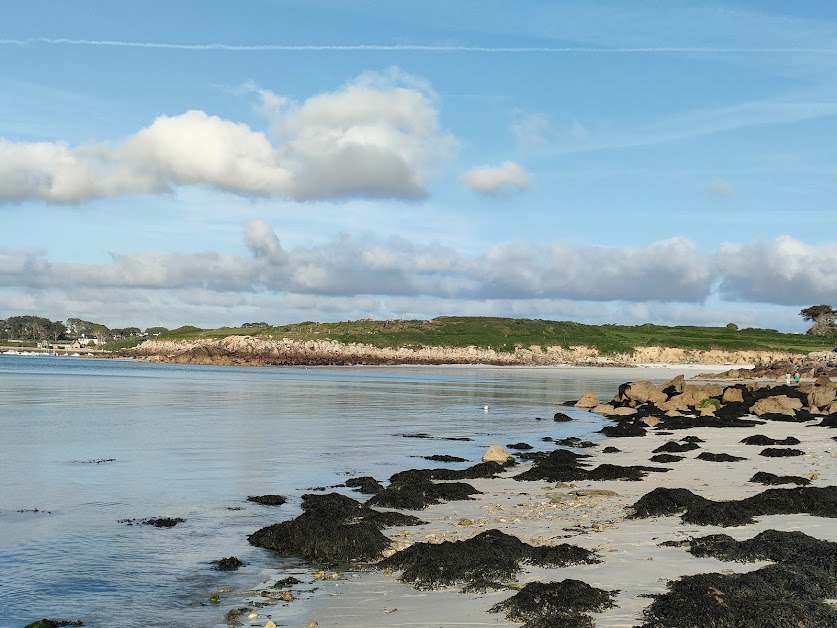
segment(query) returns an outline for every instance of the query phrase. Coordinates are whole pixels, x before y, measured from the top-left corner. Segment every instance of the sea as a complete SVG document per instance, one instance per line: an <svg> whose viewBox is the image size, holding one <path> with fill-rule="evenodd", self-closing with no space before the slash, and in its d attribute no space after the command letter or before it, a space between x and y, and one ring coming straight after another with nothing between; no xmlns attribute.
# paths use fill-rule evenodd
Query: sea
<svg viewBox="0 0 837 628"><path fill-rule="evenodd" d="M525 442L545 451L555 447L542 437L598 439L602 418L561 404L591 390L608 400L625 380L654 379L636 369L602 368L451 366L253 367L194 366L78 357L0 355L0 628L20 628L41 618L83 621L86 627L226 627L225 611L247 604L245 592L301 564L249 545L246 537L259 528L298 516L303 494L335 490L364 501L365 497L335 486L354 476L373 476L382 482L396 472L411 468L463 468L479 461L487 446ZM263 506L246 500L249 495L280 494L288 498L283 506ZM169 529L139 524L144 518L179 517L185 521ZM215 562L234 555L245 565L234 573L215 569ZM466 458L468 463L440 464L422 458L439 453ZM552 421L559 410L576 419L566 424Z"/></svg>

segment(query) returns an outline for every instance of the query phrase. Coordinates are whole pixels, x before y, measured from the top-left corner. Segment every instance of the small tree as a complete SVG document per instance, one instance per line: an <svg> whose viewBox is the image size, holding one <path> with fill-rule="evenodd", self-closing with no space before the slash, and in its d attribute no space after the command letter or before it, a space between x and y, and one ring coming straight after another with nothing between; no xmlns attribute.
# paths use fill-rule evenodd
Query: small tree
<svg viewBox="0 0 837 628"><path fill-rule="evenodd" d="M819 336L830 335L837 333L837 325L835 325L835 319L837 319L837 314L830 305L815 305L801 310L800 313L804 320L813 322L813 325L807 330L806 334Z"/></svg>

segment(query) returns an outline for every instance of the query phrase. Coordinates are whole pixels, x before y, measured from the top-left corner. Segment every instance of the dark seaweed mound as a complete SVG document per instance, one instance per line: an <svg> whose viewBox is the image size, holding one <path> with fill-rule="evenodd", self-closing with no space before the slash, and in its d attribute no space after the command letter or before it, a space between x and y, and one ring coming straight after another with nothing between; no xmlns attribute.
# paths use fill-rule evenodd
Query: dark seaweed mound
<svg viewBox="0 0 837 628"><path fill-rule="evenodd" d="M716 462L733 462L745 460L747 459L743 457L734 456L729 454L724 453L718 454L707 452L703 452L696 457L702 460Z"/></svg>
<svg viewBox="0 0 837 628"><path fill-rule="evenodd" d="M558 449L537 458L531 468L513 478L517 480L530 481L544 480L554 482L567 482L583 480L640 480L645 477L648 471L665 470L660 468L633 466L628 467L606 464L590 469L585 468L583 459L589 457L562 449Z"/></svg>
<svg viewBox="0 0 837 628"><path fill-rule="evenodd" d="M743 444L761 446L783 445L787 446L800 444L800 440L792 436L780 440L771 438L765 435L757 434L745 438L740 441Z"/></svg>
<svg viewBox="0 0 837 628"><path fill-rule="evenodd" d="M573 626L584 627L593 627L593 622L585 613L600 612L615 605L613 599L620 591L608 591L592 587L583 581L567 579L562 581L549 583L531 582L512 597L491 607L489 612L506 614L506 618L511 621L525 622L523 628L545 628Z"/></svg>
<svg viewBox="0 0 837 628"><path fill-rule="evenodd" d="M572 417L571 417L564 413L558 412L554 414L553 419L556 422L569 422L573 420Z"/></svg>
<svg viewBox="0 0 837 628"><path fill-rule="evenodd" d="M823 418L819 424L816 425L820 427L835 428L837 427L837 414L830 414Z"/></svg>
<svg viewBox="0 0 837 628"><path fill-rule="evenodd" d="M716 573L687 576L669 584L669 592L656 598L644 612L644 628L797 628L801 627L822 628L837 626L837 609L822 600L837 596L836 580L826 573L815 568L803 569L796 565L776 564L749 573L728 575Z"/></svg>
<svg viewBox="0 0 837 628"><path fill-rule="evenodd" d="M530 450L534 448L532 446L524 442L518 442L520 443L507 444L507 449L518 450Z"/></svg>
<svg viewBox="0 0 837 628"><path fill-rule="evenodd" d="M441 462L464 462L468 461L464 458L459 457L450 455L432 455L428 456L423 456L424 459L432 461Z"/></svg>
<svg viewBox="0 0 837 628"><path fill-rule="evenodd" d="M295 519L262 528L249 536L248 541L253 545L272 550L283 556L300 556L320 564L335 564L377 559L390 544L390 540L380 532L381 528L406 525L418 525L425 523L416 518L401 513L376 511L348 497L334 493L322 495L308 494L302 497L303 514Z"/></svg>
<svg viewBox="0 0 837 628"><path fill-rule="evenodd" d="M432 479L436 473L448 472L448 470L408 470L392 475L389 486L374 496L366 503L370 506L376 506L412 510L421 510L432 504L436 504L446 501L467 500L471 499L471 495L480 494L478 490L466 483L456 482L433 482Z"/></svg>
<svg viewBox="0 0 837 628"><path fill-rule="evenodd" d="M766 423L762 420L737 418L737 416L726 416L724 413L727 406L724 406L715 412L715 416L681 416L661 417L661 423L657 425L659 429L672 430L706 427L715 428L754 427ZM739 413L745 415L749 413L749 409L745 409ZM730 414L734 414L739 411L730 411Z"/></svg>
<svg viewBox="0 0 837 628"><path fill-rule="evenodd" d="M596 447L596 444L590 441L583 440L577 437L568 437L566 438L560 439L554 442L558 445L576 448L589 448Z"/></svg>
<svg viewBox="0 0 837 628"><path fill-rule="evenodd" d="M353 489L362 494L377 494L383 490L383 485L373 477L369 476L361 476L363 477L351 478L345 482L345 486Z"/></svg>
<svg viewBox="0 0 837 628"><path fill-rule="evenodd" d="M236 570L245 565L241 560L234 556L224 558L214 562L214 568L218 570L227 571L231 571Z"/></svg>
<svg viewBox="0 0 837 628"><path fill-rule="evenodd" d="M646 436L647 432L643 424L627 421L623 421L615 425L605 426L599 431L606 436L614 438L633 437L639 437Z"/></svg>
<svg viewBox="0 0 837 628"><path fill-rule="evenodd" d="M758 472L748 481L754 483L758 483L766 485L776 485L789 484L806 485L810 484L810 479L799 476L791 476L787 475L781 476L766 472Z"/></svg>
<svg viewBox="0 0 837 628"><path fill-rule="evenodd" d="M619 453L622 451L617 448L612 446L606 446L602 451L602 453L608 454L613 453Z"/></svg>
<svg viewBox="0 0 837 628"><path fill-rule="evenodd" d="M399 580L411 584L418 589L432 589L452 585L465 584L465 591L483 591L489 588L499 588L504 586L497 581L513 579L521 570L523 562L549 568L560 567L577 564L591 564L600 562L593 552L576 546L565 544L554 546L532 546L493 528L465 541L446 541L439 543L417 543L377 563L377 567L404 570Z"/></svg>
<svg viewBox="0 0 837 628"><path fill-rule="evenodd" d="M806 487L770 489L751 497L736 501L713 501L699 496L686 489L679 488L671 489L661 487L653 490L638 500L631 508L635 511L631 518L642 518L682 513L683 522L702 525L735 526L753 523L754 517L766 515L807 513L815 516L837 518L837 487Z"/></svg>
<svg viewBox="0 0 837 628"><path fill-rule="evenodd" d="M704 440L699 437L695 436L686 436L681 439L681 441L686 442L702 443L705 442Z"/></svg>
<svg viewBox="0 0 837 628"><path fill-rule="evenodd" d="M267 494L269 495L251 496L247 496L247 501L269 506L280 506L286 502L286 498L281 495L275 495Z"/></svg>
<svg viewBox="0 0 837 628"><path fill-rule="evenodd" d="M487 462L481 462L461 470L435 469L430 471L430 477L434 480L461 480L466 479L493 478L508 468L516 465L516 462L510 461L503 464L492 461ZM393 476L393 478L400 478L399 473Z"/></svg>
<svg viewBox="0 0 837 628"><path fill-rule="evenodd" d="M651 462L660 463L671 463L680 461L684 459L684 457L671 454L658 454L651 457L650 460Z"/></svg>
<svg viewBox="0 0 837 628"><path fill-rule="evenodd" d="M760 452L760 456L771 457L792 457L805 455L804 451L798 449L788 448L766 448Z"/></svg>
<svg viewBox="0 0 837 628"><path fill-rule="evenodd" d="M47 619L45 618L29 624L24 628L60 628L69 626L72 627L80 627L84 626L84 622L80 621L72 621L60 619Z"/></svg>
<svg viewBox="0 0 837 628"><path fill-rule="evenodd" d="M658 448L654 449L652 453L680 453L695 450L701 448L698 444L692 441L681 443L674 441L669 441Z"/></svg>

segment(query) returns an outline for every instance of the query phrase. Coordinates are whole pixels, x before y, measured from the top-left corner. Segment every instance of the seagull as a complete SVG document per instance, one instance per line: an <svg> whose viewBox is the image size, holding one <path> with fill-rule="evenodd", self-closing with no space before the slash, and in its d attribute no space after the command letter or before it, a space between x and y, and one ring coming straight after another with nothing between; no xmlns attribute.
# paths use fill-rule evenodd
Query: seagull
<svg viewBox="0 0 837 628"><path fill-rule="evenodd" d="M490 410L489 409L489 404L488 406L487 404L483 406L483 410L486 411Z"/></svg>

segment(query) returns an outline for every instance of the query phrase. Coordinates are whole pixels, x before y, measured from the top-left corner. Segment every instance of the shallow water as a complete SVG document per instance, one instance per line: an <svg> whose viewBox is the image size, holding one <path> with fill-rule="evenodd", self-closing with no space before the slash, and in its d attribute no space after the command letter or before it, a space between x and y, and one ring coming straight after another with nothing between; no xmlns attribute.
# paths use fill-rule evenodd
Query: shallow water
<svg viewBox="0 0 837 628"><path fill-rule="evenodd" d="M625 380L650 378L650 374L627 369L439 367L228 368L40 356L0 356L0 628L20 627L42 617L84 620L86 627L223 626L224 607L211 606L208 598L221 587L244 589L258 584L262 573L283 564L264 550L248 546L246 536L262 526L298 515L300 496L314 488L343 483L349 476L370 475L382 480L405 468L444 466L415 457L434 454L458 455L477 463L487 445L524 441L542 447L541 437L589 436L601 426L596 416L559 406L591 389L608 399ZM183 517L186 522L169 529L125 524L118 520L157 517ZM247 495L278 493L289 496L288 503L275 509L246 502ZM236 573L213 571L211 562L235 554L247 564ZM570 423L554 423L551 416L560 409L578 419ZM419 432L433 438L405 437Z"/></svg>

